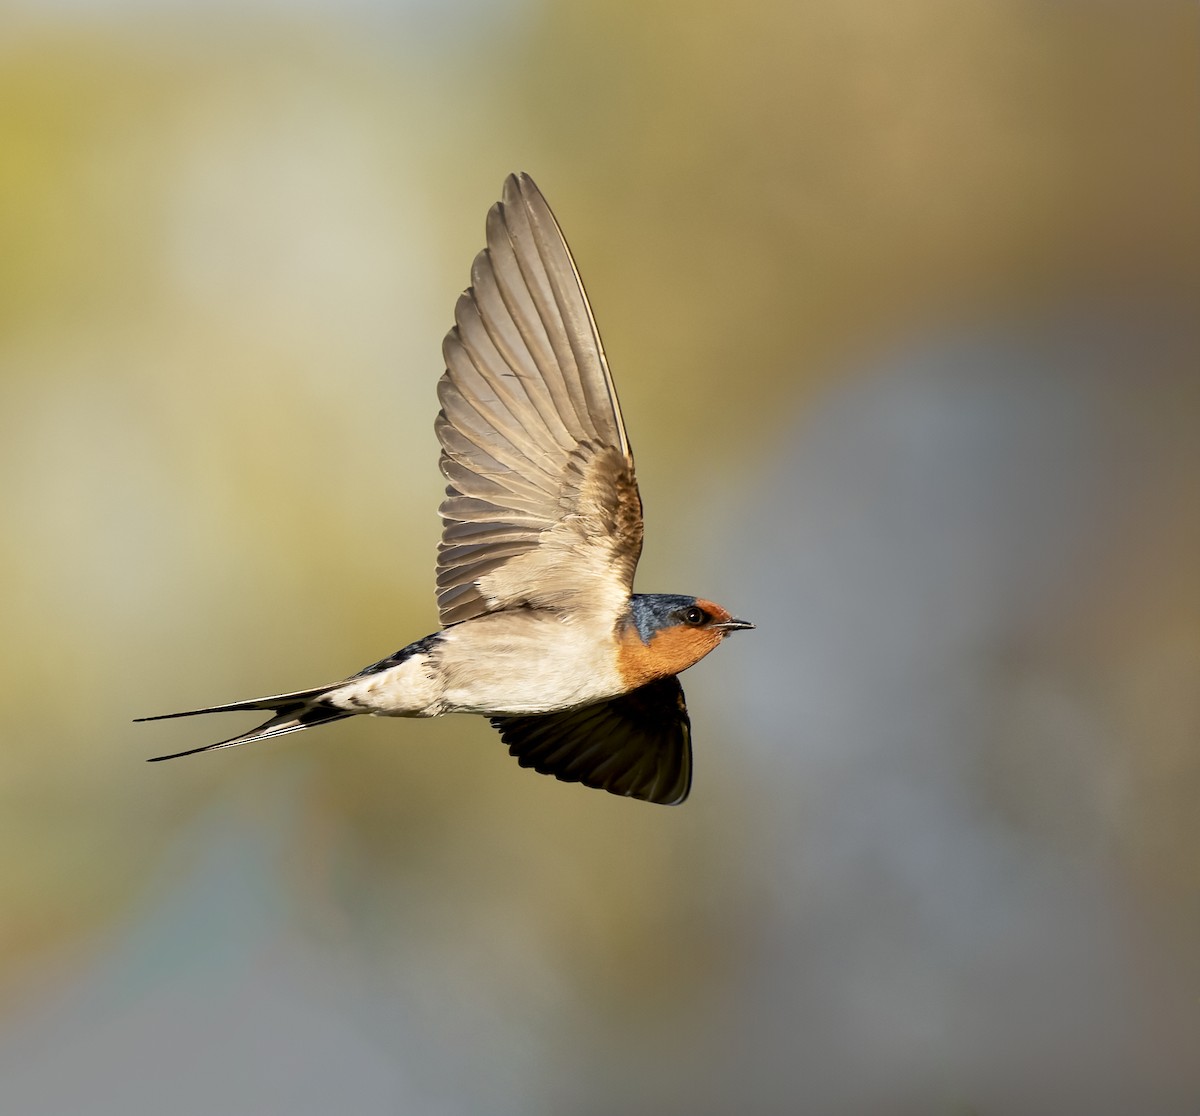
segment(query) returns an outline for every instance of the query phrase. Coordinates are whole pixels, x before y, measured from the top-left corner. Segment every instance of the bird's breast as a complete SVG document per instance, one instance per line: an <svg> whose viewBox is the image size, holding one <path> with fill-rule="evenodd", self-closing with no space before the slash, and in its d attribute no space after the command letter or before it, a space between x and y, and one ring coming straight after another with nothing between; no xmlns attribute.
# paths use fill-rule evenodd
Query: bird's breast
<svg viewBox="0 0 1200 1116"><path fill-rule="evenodd" d="M439 646L440 669L443 685L442 698L446 711L518 715L551 712L602 701L622 693L626 687L618 668L612 624L546 612L516 612L489 614L447 629Z"/></svg>

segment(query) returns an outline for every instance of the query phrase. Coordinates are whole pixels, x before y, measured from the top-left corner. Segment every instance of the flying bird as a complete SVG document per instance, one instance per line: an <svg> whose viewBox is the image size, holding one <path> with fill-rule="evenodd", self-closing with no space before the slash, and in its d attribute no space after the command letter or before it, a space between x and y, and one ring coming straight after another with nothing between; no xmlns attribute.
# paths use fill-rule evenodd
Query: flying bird
<svg viewBox="0 0 1200 1116"><path fill-rule="evenodd" d="M755 627L709 600L690 596L631 592L643 536L642 508L628 437L596 324L570 250L547 203L530 177L510 175L486 222L486 247L477 256L443 348L446 370L438 385L440 466L447 481L437 566L437 600L442 628L341 681L310 689L137 720L147 721L242 710L270 711L270 719L252 731L158 760L252 743L362 714L401 717L470 713L487 716L520 764L556 778L660 804L679 804L689 795L692 767L689 719L678 674L706 656L733 631Z"/></svg>

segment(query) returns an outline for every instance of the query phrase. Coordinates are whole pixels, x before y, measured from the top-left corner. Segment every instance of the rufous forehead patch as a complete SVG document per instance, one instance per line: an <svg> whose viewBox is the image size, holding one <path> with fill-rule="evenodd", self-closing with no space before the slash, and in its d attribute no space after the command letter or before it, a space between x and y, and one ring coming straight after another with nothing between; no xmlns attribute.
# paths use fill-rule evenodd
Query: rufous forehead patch
<svg viewBox="0 0 1200 1116"><path fill-rule="evenodd" d="M697 606L710 614L717 623L724 623L729 621L733 618L731 613L721 606L709 600L697 598L696 601Z"/></svg>

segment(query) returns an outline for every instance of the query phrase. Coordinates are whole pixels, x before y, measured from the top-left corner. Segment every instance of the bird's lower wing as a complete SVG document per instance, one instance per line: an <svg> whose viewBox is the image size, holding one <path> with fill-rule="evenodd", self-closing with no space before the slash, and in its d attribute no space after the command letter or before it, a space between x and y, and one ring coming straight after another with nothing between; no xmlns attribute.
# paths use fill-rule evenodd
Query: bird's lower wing
<svg viewBox="0 0 1200 1116"><path fill-rule="evenodd" d="M564 712L528 716L494 717L490 720L521 765L568 782L581 782L586 786L669 806L683 802L689 793L691 781L690 725L681 684L673 675L648 684L628 694L609 701Z"/></svg>

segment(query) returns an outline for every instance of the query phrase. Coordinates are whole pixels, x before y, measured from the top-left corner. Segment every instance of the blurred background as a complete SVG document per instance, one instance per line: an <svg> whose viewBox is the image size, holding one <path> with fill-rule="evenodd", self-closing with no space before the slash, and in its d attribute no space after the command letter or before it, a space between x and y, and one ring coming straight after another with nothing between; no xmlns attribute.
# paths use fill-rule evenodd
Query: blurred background
<svg viewBox="0 0 1200 1116"><path fill-rule="evenodd" d="M4 673L0 797L0 1108L12 1113L767 1114L1122 1114L1200 1112L1200 405L1196 316L1200 245L1200 14L1193 3L831 0L613 4L603 0L9 0L0 16L0 471ZM250 719L130 725L132 717L312 685L344 675L434 629L433 565L441 491L432 426L442 338L506 173L532 172L571 240L610 354L638 461L649 532L638 588L708 595L760 624L685 676L694 725L696 786L682 809L653 808L522 772L483 720L355 721L259 747L148 767L145 757L210 742Z"/></svg>

